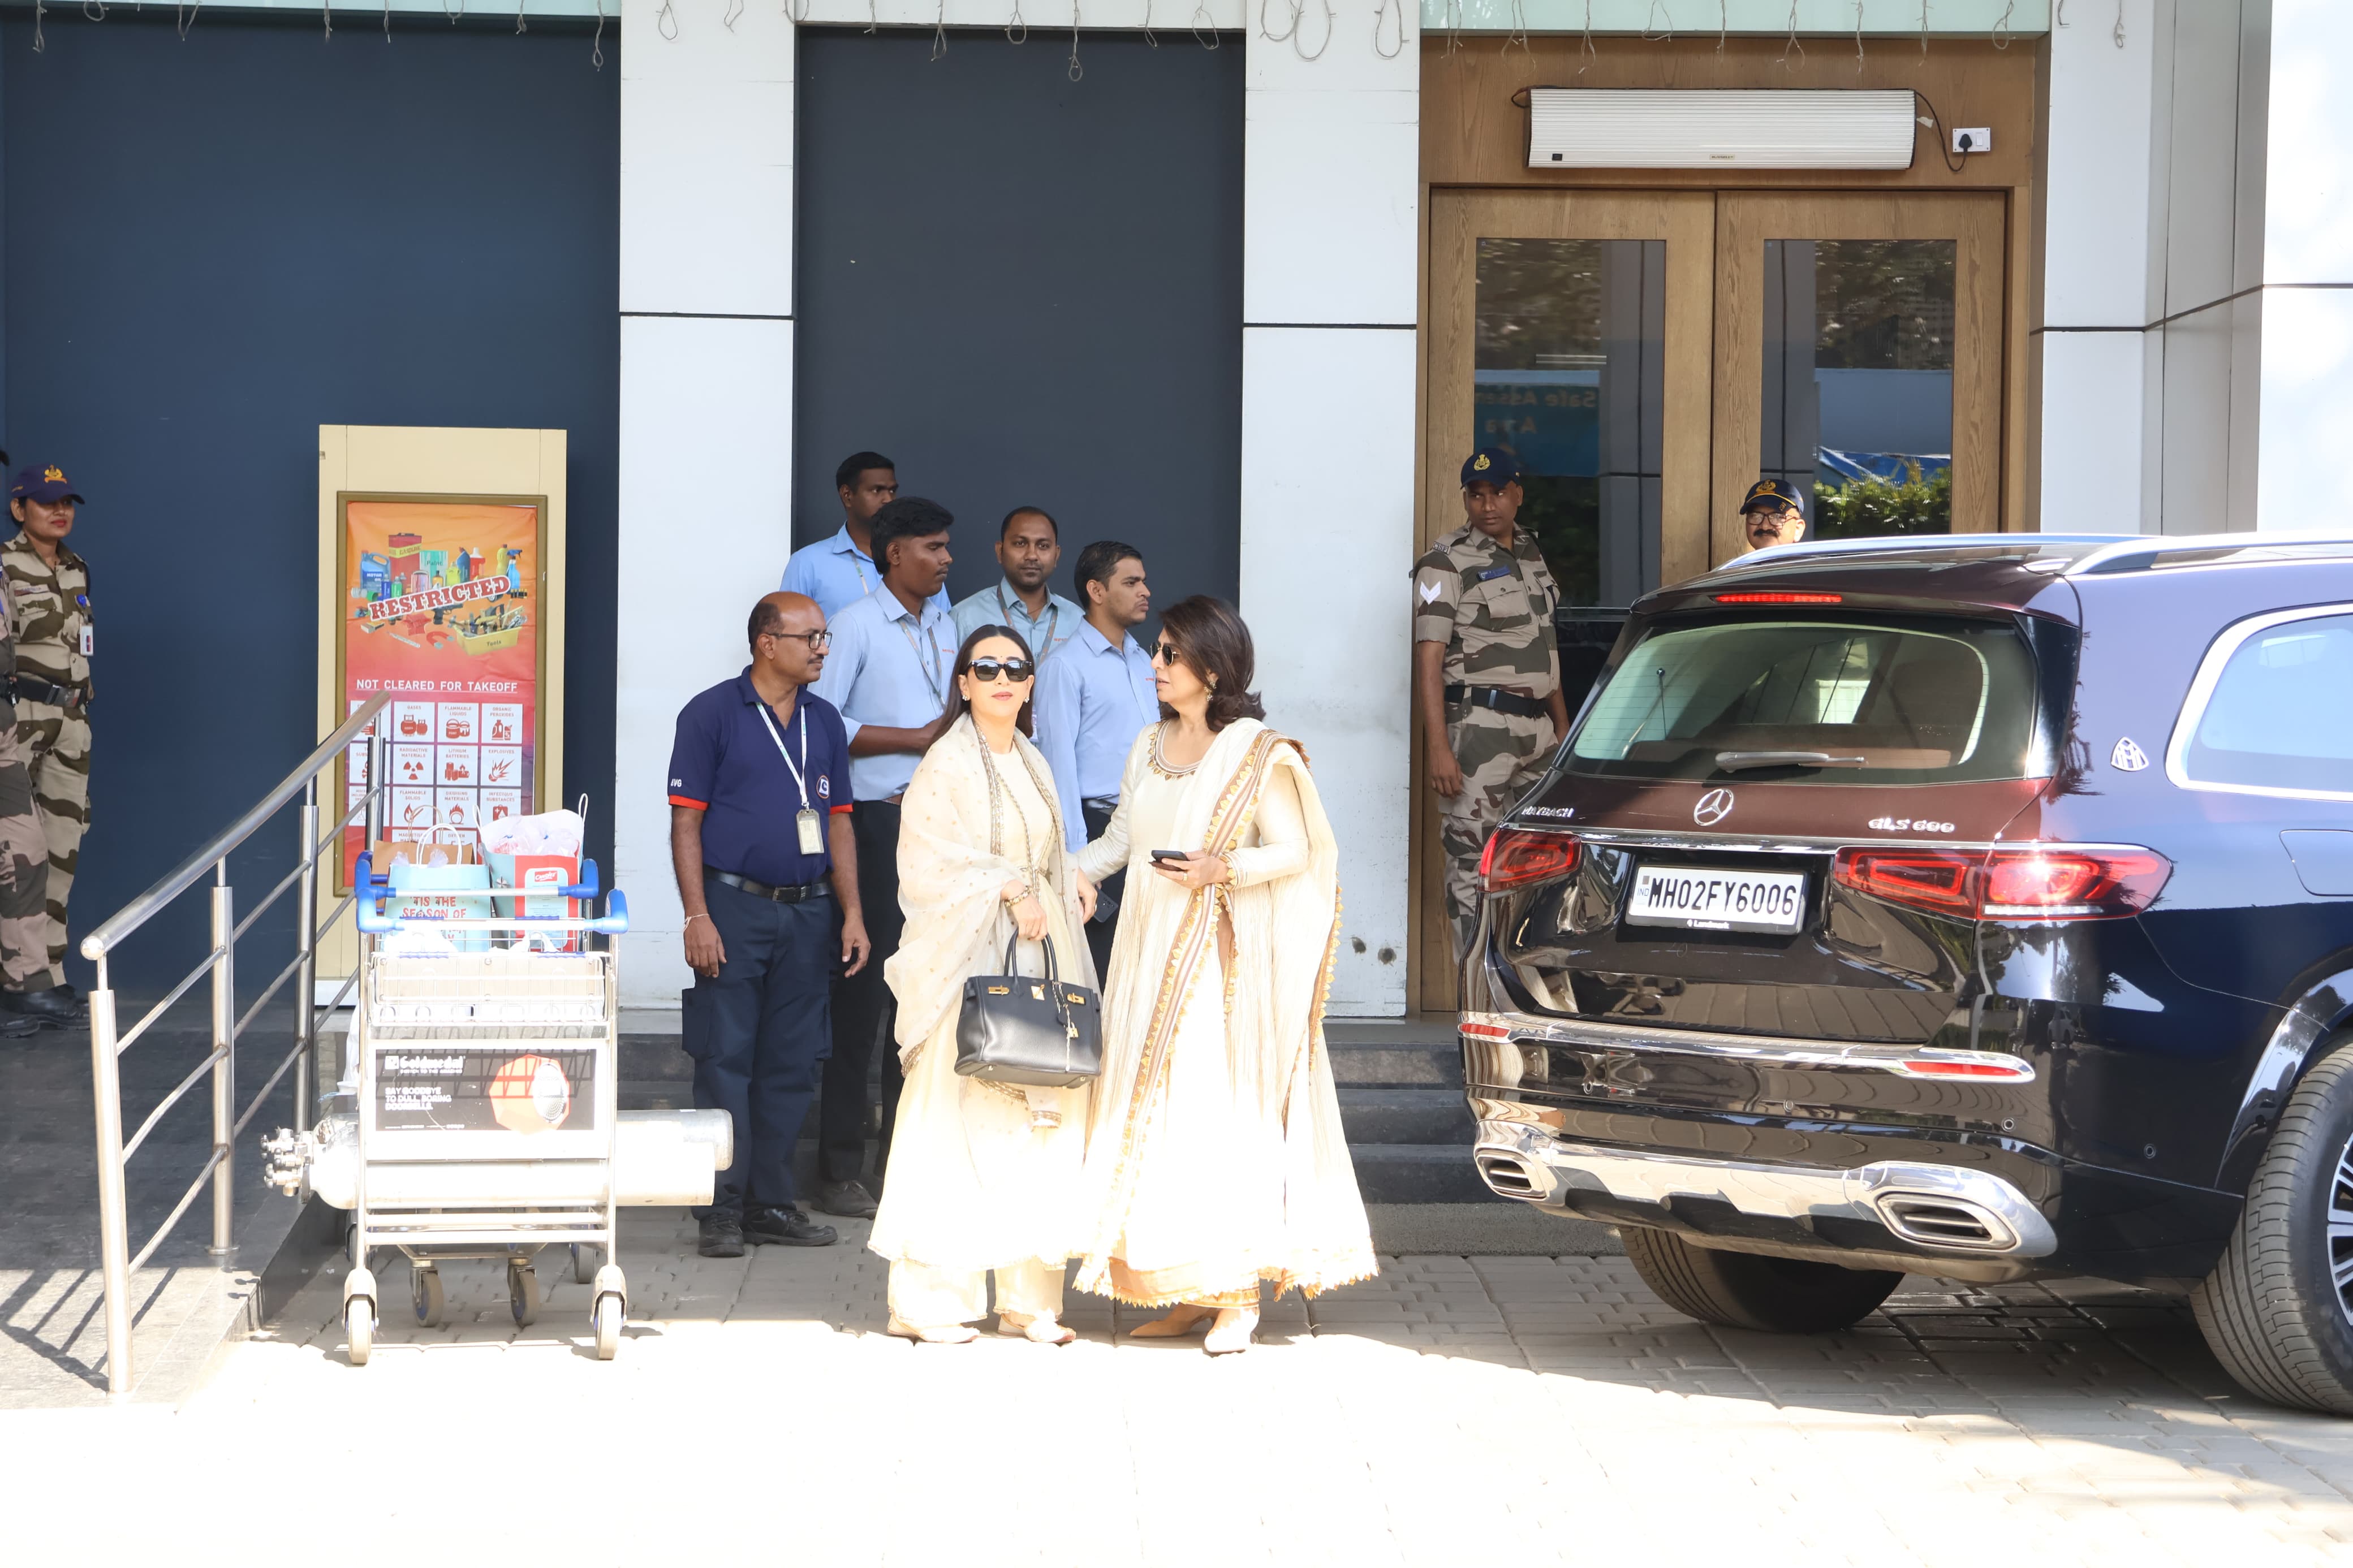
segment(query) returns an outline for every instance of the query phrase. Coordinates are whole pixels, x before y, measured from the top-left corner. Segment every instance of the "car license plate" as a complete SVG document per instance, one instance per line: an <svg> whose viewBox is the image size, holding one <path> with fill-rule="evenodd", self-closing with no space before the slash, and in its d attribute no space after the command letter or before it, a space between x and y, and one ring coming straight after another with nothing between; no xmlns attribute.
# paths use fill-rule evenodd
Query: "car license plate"
<svg viewBox="0 0 2353 1568"><path fill-rule="evenodd" d="M1638 865L1626 914L1628 922L1691 929L1789 933L1799 931L1805 921L1807 876L1804 872L1748 871L1707 868Z"/></svg>

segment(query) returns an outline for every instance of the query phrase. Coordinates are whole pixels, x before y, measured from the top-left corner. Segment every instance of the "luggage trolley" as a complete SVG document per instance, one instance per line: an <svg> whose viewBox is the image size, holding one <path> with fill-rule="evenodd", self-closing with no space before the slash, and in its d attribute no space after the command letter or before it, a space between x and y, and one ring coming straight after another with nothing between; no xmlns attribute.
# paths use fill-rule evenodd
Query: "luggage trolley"
<svg viewBox="0 0 2353 1568"><path fill-rule="evenodd" d="M377 912L377 896L388 887L364 853L356 861L362 964L345 1071L357 1105L301 1134L287 1129L266 1142L268 1180L352 1211L352 1268L344 1282L343 1315L351 1363L366 1363L379 1319L373 1251L396 1247L411 1263L411 1306L419 1326L438 1326L446 1311L439 1264L462 1258L504 1262L513 1321L531 1325L542 1302L533 1259L547 1246L568 1246L575 1282L591 1286L591 1321L598 1359L615 1356L627 1309L627 1280L617 1260L619 1205L710 1203L715 1173L732 1164L732 1123L723 1110L618 1112L618 1011L614 937L628 930L627 899L612 890L604 917L415 918ZM562 897L592 901L598 892L594 861Z"/></svg>

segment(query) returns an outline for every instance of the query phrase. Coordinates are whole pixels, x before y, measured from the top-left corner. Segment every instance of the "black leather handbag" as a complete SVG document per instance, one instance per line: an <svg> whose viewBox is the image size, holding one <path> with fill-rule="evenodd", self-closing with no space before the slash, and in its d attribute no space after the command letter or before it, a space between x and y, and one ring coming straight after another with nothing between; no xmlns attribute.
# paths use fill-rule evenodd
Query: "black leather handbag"
<svg viewBox="0 0 2353 1568"><path fill-rule="evenodd" d="M1014 974L1017 936L1007 944L1003 974L970 976L965 984L957 1032L956 1073L1007 1084L1060 1088L1077 1087L1099 1076L1102 1069L1100 1004L1096 992L1059 979L1052 941L1043 941L1046 973L1042 978Z"/></svg>

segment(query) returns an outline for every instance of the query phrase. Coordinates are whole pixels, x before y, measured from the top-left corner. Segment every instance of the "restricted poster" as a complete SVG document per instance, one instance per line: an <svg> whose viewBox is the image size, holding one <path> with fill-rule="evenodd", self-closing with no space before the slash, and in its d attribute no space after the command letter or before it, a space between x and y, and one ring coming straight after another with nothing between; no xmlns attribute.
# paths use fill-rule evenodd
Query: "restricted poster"
<svg viewBox="0 0 2353 1568"><path fill-rule="evenodd" d="M347 499L343 501L342 682L347 712L381 691L392 699L378 721L387 773L384 816L388 838L426 840L438 826L472 832L484 822L535 810L543 616L539 601L543 507L530 501ZM345 758L345 809L358 804L368 784L365 742L360 742ZM344 881L363 844L364 829L355 826L345 834Z"/></svg>

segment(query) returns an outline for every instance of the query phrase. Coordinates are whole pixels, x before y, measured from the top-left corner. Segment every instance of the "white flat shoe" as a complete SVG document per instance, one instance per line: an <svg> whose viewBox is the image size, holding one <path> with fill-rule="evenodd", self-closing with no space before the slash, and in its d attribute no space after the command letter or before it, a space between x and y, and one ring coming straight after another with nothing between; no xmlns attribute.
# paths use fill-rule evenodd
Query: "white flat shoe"
<svg viewBox="0 0 2353 1568"><path fill-rule="evenodd" d="M1025 1322L1018 1321L1011 1314L1000 1314L997 1331L1000 1336L1025 1338L1035 1343L1056 1345L1069 1344L1077 1339L1076 1331L1051 1316L1041 1315L1031 1318Z"/></svg>
<svg viewBox="0 0 2353 1568"><path fill-rule="evenodd" d="M919 1329L892 1316L888 1321L886 1331L889 1335L923 1343L937 1344L960 1344L973 1342L978 1336L977 1331L966 1324L955 1324L932 1328Z"/></svg>
<svg viewBox="0 0 2353 1568"><path fill-rule="evenodd" d="M1257 1310L1238 1311L1233 1321L1212 1328L1204 1341L1204 1352L1212 1356L1241 1352L1251 1347L1260 1319Z"/></svg>

